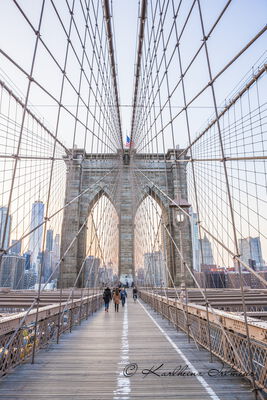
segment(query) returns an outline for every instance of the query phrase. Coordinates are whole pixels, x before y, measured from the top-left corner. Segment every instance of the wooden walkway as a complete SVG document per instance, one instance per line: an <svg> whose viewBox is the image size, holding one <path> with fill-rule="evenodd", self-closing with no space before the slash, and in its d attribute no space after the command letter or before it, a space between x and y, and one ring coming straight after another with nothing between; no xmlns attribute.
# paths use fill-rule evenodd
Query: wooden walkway
<svg viewBox="0 0 267 400"><path fill-rule="evenodd" d="M28 363L16 368L13 372L0 380L0 400L40 400L44 399L61 400L127 400L133 399L140 400L144 399L163 400L173 399L182 400L254 400L253 395L246 380L236 377L208 377L208 371L212 368L221 370L221 364L217 361L211 364L209 360L209 354L204 350L197 351L194 342L189 343L185 334L176 332L169 324L145 305L139 302L135 304L130 297L127 306L115 313L112 306L108 314L102 309L79 327L75 328L73 332L62 337L59 345L54 344L47 350L41 350L37 355L35 365ZM190 371L194 373L202 372L204 376L179 376L182 372L186 373ZM173 372L173 376L157 376L165 372L166 374ZM123 376L123 369L127 373L130 377ZM154 374L150 369L154 367Z"/></svg>

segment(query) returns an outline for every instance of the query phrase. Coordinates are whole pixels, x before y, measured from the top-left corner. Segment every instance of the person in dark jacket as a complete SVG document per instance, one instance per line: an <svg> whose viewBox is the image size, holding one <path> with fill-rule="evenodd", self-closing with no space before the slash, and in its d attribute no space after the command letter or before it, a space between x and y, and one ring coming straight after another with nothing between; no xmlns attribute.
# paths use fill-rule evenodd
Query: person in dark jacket
<svg viewBox="0 0 267 400"><path fill-rule="evenodd" d="M103 298L105 305L105 311L108 312L109 307L109 303L112 298L112 296L111 291L109 287L105 287L107 288L105 289L103 294Z"/></svg>
<svg viewBox="0 0 267 400"><path fill-rule="evenodd" d="M137 295L138 291L136 287L133 287L133 298L135 303L137 299Z"/></svg>
<svg viewBox="0 0 267 400"><path fill-rule="evenodd" d="M122 307L124 307L127 296L127 290L126 292L125 288L123 288L120 293L120 295L122 303Z"/></svg>

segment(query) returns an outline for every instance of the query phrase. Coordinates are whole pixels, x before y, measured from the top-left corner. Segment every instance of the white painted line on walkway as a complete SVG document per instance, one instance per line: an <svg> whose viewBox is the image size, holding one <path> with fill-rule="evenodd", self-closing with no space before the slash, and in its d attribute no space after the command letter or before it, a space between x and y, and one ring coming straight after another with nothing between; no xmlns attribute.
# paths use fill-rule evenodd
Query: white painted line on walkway
<svg viewBox="0 0 267 400"><path fill-rule="evenodd" d="M123 372L124 368L129 362L129 353L128 330L128 313L127 300L123 309L124 311L123 325L121 345L120 360L118 366L117 389L114 391L113 400L130 400L129 396L131 392L130 382L129 378L124 376Z"/></svg>
<svg viewBox="0 0 267 400"><path fill-rule="evenodd" d="M212 400L220 400L220 399L213 390L203 377L197 375L199 373L196 369L178 347L169 336L160 326L152 316L147 310L140 302L138 299L138 302L150 318L158 328L160 331L169 342L176 351L185 362L193 373L196 374L195 378L196 376L196 378L207 392Z"/></svg>

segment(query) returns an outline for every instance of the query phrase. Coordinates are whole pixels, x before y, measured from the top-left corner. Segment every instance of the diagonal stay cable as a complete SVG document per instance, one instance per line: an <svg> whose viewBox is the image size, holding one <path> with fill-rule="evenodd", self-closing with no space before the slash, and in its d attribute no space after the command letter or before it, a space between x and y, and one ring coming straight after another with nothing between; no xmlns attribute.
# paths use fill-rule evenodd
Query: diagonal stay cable
<svg viewBox="0 0 267 400"><path fill-rule="evenodd" d="M201 229L204 231L226 250L233 258L235 260L239 262L250 272L266 286L267 286L267 281L254 270L237 255L223 243L214 236L209 230L204 227L200 221L198 223ZM140 169L136 168L137 171L146 179L165 197L174 205L184 214L188 217L190 217L190 214L179 205L176 201L172 199L161 189L143 173Z"/></svg>

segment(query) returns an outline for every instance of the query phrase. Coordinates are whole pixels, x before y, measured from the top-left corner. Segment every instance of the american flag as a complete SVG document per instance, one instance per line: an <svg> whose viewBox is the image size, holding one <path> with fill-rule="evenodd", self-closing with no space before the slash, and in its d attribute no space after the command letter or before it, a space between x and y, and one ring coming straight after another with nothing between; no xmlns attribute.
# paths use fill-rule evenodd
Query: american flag
<svg viewBox="0 0 267 400"><path fill-rule="evenodd" d="M126 147L130 147L131 141L130 137L127 135L126 138Z"/></svg>

